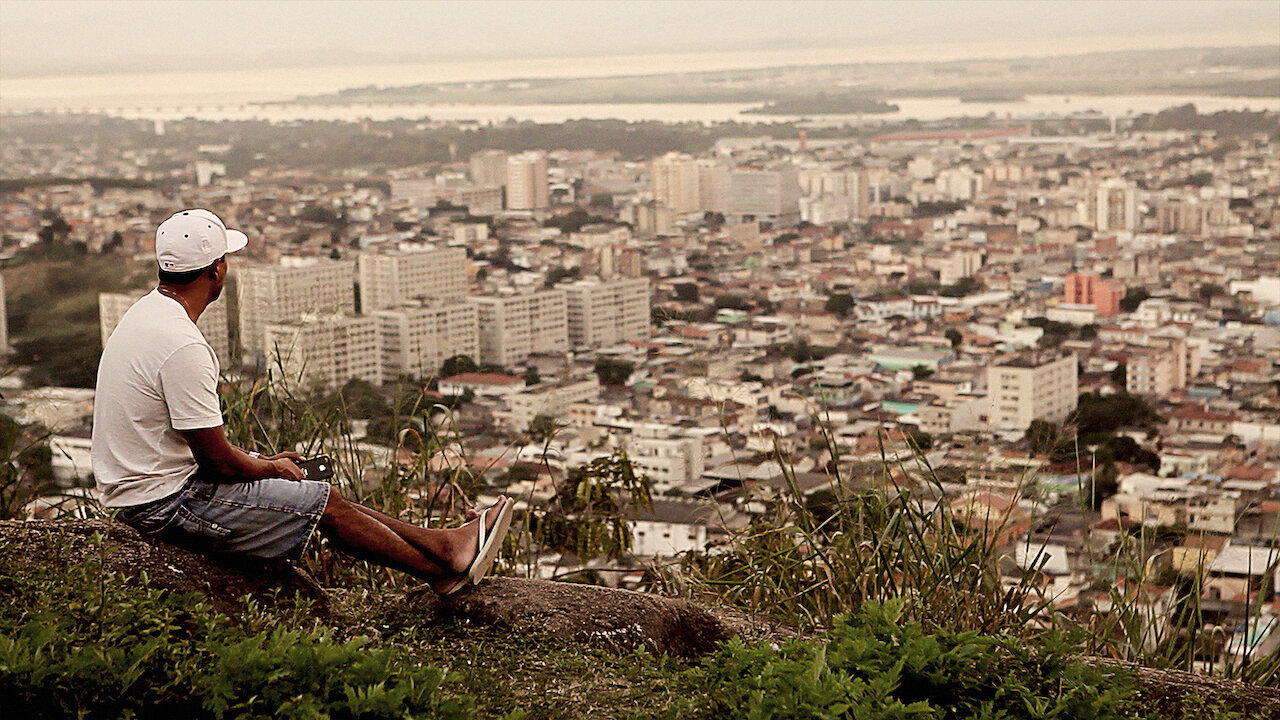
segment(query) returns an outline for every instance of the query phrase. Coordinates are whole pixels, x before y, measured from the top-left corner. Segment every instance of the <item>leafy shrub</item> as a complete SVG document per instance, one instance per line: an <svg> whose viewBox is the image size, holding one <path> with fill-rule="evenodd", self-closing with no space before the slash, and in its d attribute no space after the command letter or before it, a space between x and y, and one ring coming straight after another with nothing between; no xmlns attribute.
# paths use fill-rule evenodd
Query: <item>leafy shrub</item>
<svg viewBox="0 0 1280 720"><path fill-rule="evenodd" d="M927 634L918 623L903 623L903 602L869 603L855 616L841 615L823 641L793 639L780 647L765 645L746 646L739 640L729 641L696 672L705 674L714 716L749 718L906 718L953 720L973 718L1032 718L1040 720L1103 720L1136 717L1123 709L1136 697L1137 686L1125 674L1092 668L1077 661L1069 639L1063 634L1051 634L1034 647L1009 636L982 636L975 632Z"/></svg>
<svg viewBox="0 0 1280 720"><path fill-rule="evenodd" d="M94 577L89 565L66 570L65 582L10 578L0 590L0 699L6 717L152 718L391 718L424 717L458 720L475 716L473 699L443 694L444 670L416 664L401 649L371 646L365 637L341 641L300 612L293 619L251 610L239 621L216 612L201 596L126 585L117 576Z"/></svg>

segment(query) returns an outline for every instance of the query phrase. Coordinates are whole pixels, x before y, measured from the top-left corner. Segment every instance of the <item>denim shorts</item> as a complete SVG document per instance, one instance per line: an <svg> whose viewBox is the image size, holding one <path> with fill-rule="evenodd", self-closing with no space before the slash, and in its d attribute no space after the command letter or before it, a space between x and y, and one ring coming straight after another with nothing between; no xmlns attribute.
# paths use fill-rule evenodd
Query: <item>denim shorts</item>
<svg viewBox="0 0 1280 720"><path fill-rule="evenodd" d="M155 501L120 509L115 518L144 534L204 554L224 553L261 558L295 560L301 557L327 505L331 486L325 482L273 478L239 482L218 482L197 474L176 493Z"/></svg>

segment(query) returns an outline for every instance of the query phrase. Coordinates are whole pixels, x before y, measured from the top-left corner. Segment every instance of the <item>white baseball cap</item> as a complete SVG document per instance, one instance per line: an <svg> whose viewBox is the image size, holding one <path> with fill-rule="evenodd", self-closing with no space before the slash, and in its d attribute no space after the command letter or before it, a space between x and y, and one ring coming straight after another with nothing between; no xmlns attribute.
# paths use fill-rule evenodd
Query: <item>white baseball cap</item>
<svg viewBox="0 0 1280 720"><path fill-rule="evenodd" d="M208 267L224 255L243 249L247 243L247 237L243 232L228 229L219 217L210 211L202 209L191 209L178 212L163 222L157 229L155 248L156 258L161 270L169 272L185 272Z"/></svg>

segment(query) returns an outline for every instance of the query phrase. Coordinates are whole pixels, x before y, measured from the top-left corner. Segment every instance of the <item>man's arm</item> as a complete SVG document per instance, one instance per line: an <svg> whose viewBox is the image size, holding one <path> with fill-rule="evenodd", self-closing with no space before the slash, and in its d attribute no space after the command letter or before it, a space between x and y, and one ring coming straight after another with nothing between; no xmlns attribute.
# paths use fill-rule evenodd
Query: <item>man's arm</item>
<svg viewBox="0 0 1280 720"><path fill-rule="evenodd" d="M302 458L295 452L287 452L268 457L254 457L233 445L227 440L223 426L209 428L179 431L189 446L197 463L202 470L210 471L218 477L232 482L275 477L296 480L304 480L304 475L294 462Z"/></svg>

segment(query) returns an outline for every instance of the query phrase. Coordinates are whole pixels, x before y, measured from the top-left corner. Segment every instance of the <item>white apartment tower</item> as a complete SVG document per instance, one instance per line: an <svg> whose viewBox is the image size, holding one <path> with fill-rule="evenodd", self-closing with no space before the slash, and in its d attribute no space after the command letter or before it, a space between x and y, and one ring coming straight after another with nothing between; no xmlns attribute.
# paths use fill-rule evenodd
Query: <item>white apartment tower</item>
<svg viewBox="0 0 1280 720"><path fill-rule="evenodd" d="M220 299L207 306L198 318L197 326L214 351L222 369L232 368L232 359L228 315L228 302L224 299ZM107 340L127 310L147 293L144 289L133 293L100 293L98 299L99 307L101 340L104 347Z"/></svg>
<svg viewBox="0 0 1280 720"><path fill-rule="evenodd" d="M701 207L699 184L700 167L695 159L685 153L671 152L653 160L650 165L652 187L654 200L658 201L675 213L683 215L699 211Z"/></svg>
<svg viewBox="0 0 1280 720"><path fill-rule="evenodd" d="M508 154L502 150L487 149L471 154L469 162L469 169L472 182L481 186L500 186L505 187L507 183L507 166Z"/></svg>
<svg viewBox="0 0 1280 720"><path fill-rule="evenodd" d="M793 225L799 221L799 183L797 169L789 164L774 169L737 168L730 176L727 216L736 222L767 221L782 226Z"/></svg>
<svg viewBox="0 0 1280 720"><path fill-rule="evenodd" d="M649 337L650 307L649 281L646 277L611 280L588 279L561 286L566 294L569 344L574 349L594 349Z"/></svg>
<svg viewBox="0 0 1280 720"><path fill-rule="evenodd" d="M361 379L378 386L383 382L381 346L377 320L371 317L334 313L318 315L308 314L293 322L263 324L264 342L269 349L267 369L288 387L329 390L339 387L351 379Z"/></svg>
<svg viewBox="0 0 1280 720"><path fill-rule="evenodd" d="M407 304L394 309L377 310L372 314L376 320L380 337L383 378L388 381L400 376L426 379L436 374L445 360L456 355L465 355L474 358L478 355L477 318L476 307L466 302L446 304Z"/></svg>
<svg viewBox="0 0 1280 720"><path fill-rule="evenodd" d="M269 347L264 327L271 323L288 323L300 320L304 314L354 313L354 261L315 260L301 263L266 266L243 266L235 270L239 303L240 341L245 363L267 359Z"/></svg>
<svg viewBox="0 0 1280 720"><path fill-rule="evenodd" d="M729 167L710 160L703 160L699 162L698 179L698 198L700 211L723 213L728 210L731 171Z"/></svg>
<svg viewBox="0 0 1280 720"><path fill-rule="evenodd" d="M1134 230L1138 228L1137 187L1126 181L1118 178L1112 178L1090 186L1089 193L1080 205L1081 223L1098 231Z"/></svg>
<svg viewBox="0 0 1280 720"><path fill-rule="evenodd" d="M989 417L992 426L1003 430L1026 430L1034 419L1060 423L1076 408L1078 400L1077 358L1073 355L1050 356L1033 353L1007 359L990 367L988 374Z"/></svg>
<svg viewBox="0 0 1280 720"><path fill-rule="evenodd" d="M541 151L531 151L509 157L506 166L506 190L507 208L511 210L537 210L549 207L549 186L547 156Z"/></svg>
<svg viewBox="0 0 1280 720"><path fill-rule="evenodd" d="M359 296L361 312L367 314L383 309L395 308L404 303L422 300L445 302L459 302L467 293L466 263L466 250L459 247L436 248L428 246L415 247L402 245L397 250L362 252L358 258Z"/></svg>
<svg viewBox="0 0 1280 720"><path fill-rule="evenodd" d="M8 328L6 298L6 293L3 276L4 275L0 275L0 355L7 354L10 350L8 340Z"/></svg>
<svg viewBox="0 0 1280 720"><path fill-rule="evenodd" d="M549 289L524 294L472 297L469 302L476 308L479 333L479 361L484 364L491 364L511 368L523 362L532 354L566 353L569 349L566 292L560 289Z"/></svg>

